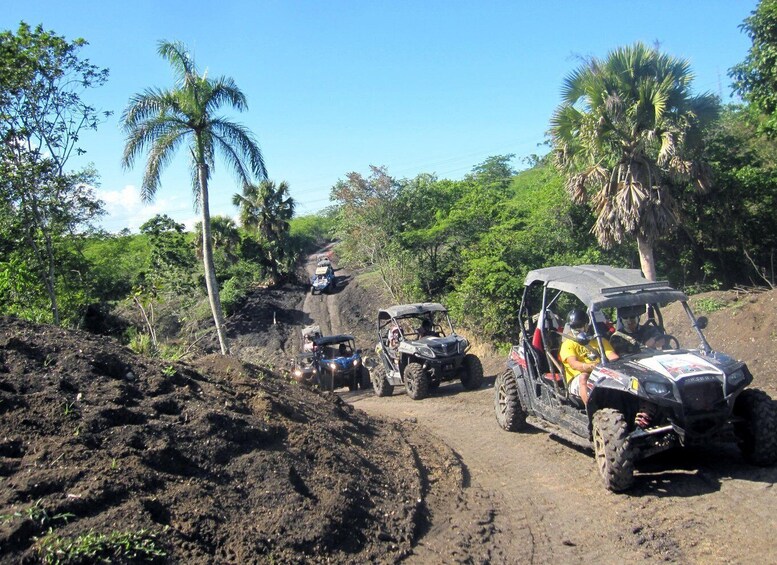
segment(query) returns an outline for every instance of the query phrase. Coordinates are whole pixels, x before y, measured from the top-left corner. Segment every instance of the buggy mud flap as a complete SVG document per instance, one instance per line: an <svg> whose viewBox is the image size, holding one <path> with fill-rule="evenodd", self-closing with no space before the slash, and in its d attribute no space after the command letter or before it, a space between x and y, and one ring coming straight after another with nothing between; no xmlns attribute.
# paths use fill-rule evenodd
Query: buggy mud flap
<svg viewBox="0 0 777 565"><path fill-rule="evenodd" d="M386 372L386 376L389 383L394 386L399 386L404 384L401 378L400 372L395 370L390 370Z"/></svg>

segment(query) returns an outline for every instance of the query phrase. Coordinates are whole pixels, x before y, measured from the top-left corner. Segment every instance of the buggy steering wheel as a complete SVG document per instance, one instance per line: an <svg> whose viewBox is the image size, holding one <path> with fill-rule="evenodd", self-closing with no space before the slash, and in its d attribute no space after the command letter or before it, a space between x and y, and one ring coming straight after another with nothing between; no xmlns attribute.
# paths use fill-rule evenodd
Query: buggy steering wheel
<svg viewBox="0 0 777 565"><path fill-rule="evenodd" d="M669 334L665 334L662 338L666 341L663 349L679 349L680 347L679 340L674 336Z"/></svg>

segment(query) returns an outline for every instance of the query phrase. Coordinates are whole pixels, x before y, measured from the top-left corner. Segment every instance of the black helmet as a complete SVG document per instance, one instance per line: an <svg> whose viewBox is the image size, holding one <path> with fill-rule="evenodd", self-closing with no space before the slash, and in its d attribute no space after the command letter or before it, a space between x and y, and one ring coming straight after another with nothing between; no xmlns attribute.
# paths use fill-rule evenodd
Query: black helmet
<svg viewBox="0 0 777 565"><path fill-rule="evenodd" d="M422 320L421 326L422 328L427 329L431 329L432 325L431 319L425 318Z"/></svg>
<svg viewBox="0 0 777 565"><path fill-rule="evenodd" d="M571 310L568 314L567 318L567 322L572 329L578 329L583 328L587 326L589 322L588 315L581 309L576 308Z"/></svg>

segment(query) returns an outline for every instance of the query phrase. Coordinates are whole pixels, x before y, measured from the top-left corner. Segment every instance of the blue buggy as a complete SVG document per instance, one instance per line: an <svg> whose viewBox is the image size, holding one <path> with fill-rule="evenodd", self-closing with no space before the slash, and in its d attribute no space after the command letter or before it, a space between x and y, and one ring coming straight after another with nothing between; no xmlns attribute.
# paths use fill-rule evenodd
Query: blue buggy
<svg viewBox="0 0 777 565"><path fill-rule="evenodd" d="M353 392L359 388L367 389L370 385L370 377L369 370L364 366L360 349L356 349L353 336L345 334L319 337L313 341L316 361L318 366L319 384L322 390L332 390L346 386Z"/></svg>

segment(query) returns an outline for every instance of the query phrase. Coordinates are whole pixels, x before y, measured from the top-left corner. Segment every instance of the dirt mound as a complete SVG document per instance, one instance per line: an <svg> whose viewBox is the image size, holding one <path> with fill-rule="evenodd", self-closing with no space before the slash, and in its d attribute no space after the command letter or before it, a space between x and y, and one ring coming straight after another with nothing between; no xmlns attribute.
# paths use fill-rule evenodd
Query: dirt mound
<svg viewBox="0 0 777 565"><path fill-rule="evenodd" d="M289 383L269 372L227 357L209 356L192 365L170 364L140 357L108 338L0 318L0 543L2 563L37 562L43 547L86 551L87 540L105 535L97 553L121 563L118 539L128 540L138 555L168 561L193 563L277 561L282 562L392 562L408 554L415 539L429 526L425 498L433 479L441 481L458 462L449 450L425 444L421 433L410 437L407 425L374 419L344 403L338 396L320 394ZM419 448L426 452L423 465L418 456ZM462 489L454 481L444 489Z"/></svg>

